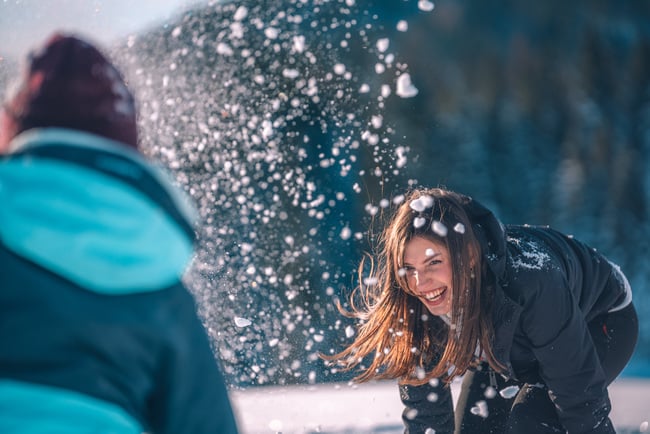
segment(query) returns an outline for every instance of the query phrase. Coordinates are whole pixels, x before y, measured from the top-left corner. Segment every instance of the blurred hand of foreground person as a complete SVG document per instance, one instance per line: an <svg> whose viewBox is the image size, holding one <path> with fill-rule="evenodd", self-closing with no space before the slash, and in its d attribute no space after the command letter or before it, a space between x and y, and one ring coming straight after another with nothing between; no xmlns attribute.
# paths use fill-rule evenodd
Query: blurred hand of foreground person
<svg viewBox="0 0 650 434"><path fill-rule="evenodd" d="M180 281L194 251L194 212L180 191L138 152L135 102L117 69L92 45L73 36L53 35L39 51L29 56L24 74L7 98L0 117L0 194L0 265L0 322L0 433L64 432L69 433L237 433L236 424L225 386L197 312L194 299Z"/></svg>

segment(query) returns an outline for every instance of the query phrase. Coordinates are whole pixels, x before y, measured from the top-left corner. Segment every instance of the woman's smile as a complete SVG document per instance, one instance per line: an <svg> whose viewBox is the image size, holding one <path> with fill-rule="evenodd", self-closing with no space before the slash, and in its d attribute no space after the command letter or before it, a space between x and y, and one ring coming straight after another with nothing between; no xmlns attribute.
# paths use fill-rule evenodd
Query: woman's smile
<svg viewBox="0 0 650 434"><path fill-rule="evenodd" d="M443 287L433 291L421 294L427 301L433 301L438 299L444 294L447 289L447 287Z"/></svg>

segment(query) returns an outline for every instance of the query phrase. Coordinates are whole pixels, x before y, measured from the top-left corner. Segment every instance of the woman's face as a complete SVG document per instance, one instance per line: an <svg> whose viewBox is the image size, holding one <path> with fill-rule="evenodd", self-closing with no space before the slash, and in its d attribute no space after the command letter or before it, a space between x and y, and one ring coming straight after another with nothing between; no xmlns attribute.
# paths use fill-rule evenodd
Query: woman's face
<svg viewBox="0 0 650 434"><path fill-rule="evenodd" d="M406 243L404 256L403 267L406 272L407 281L410 291L424 304L431 314L440 316L449 314L451 310L452 295L453 291L452 284L452 272L448 249L443 244L434 242L428 239L420 237L414 237Z"/></svg>

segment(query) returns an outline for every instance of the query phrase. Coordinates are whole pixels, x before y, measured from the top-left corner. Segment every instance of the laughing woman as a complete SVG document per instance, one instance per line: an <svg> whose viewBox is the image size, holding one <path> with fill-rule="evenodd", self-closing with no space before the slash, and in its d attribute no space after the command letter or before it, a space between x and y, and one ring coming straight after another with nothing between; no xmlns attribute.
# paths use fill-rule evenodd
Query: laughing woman
<svg viewBox="0 0 650 434"><path fill-rule="evenodd" d="M638 323L629 284L618 267L584 243L546 227L502 225L490 211L468 196L437 188L412 191L398 207L379 239L378 253L370 268L371 276L352 293L349 311L341 309L344 314L358 319L360 325L354 341L340 353L322 357L347 369L362 368L357 380L398 379L406 433L615 433L609 414L611 406L606 387L621 373L634 351L638 333ZM448 383L462 375L462 385L455 412ZM368 264L360 265L360 282L364 282Z"/></svg>

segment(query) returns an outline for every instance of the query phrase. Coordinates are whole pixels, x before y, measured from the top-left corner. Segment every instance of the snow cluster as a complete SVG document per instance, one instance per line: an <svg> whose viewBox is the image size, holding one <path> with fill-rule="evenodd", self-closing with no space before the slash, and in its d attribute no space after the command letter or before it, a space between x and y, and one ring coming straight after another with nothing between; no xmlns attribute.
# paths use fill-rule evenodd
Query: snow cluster
<svg viewBox="0 0 650 434"><path fill-rule="evenodd" d="M526 239L520 239L512 237L507 238L508 243L515 245L520 249L520 254L516 256L516 260L512 265L514 269L528 269L541 270L548 269L551 263L549 253L538 243L532 240Z"/></svg>
<svg viewBox="0 0 650 434"><path fill-rule="evenodd" d="M213 1L182 14L178 20L150 33L131 37L117 56L123 59L140 106L143 145L150 155L170 169L198 207L201 216L196 257L187 277L229 381L234 385L316 382L331 374L317 355L341 344L353 334L335 307L335 301L354 285L355 267L350 261L360 257L369 221L392 203L384 198L377 204L367 203L367 188L379 190L409 164L409 148L394 131L382 112L391 99L413 98L418 92L409 74L407 64L399 60L390 37L383 29L380 16L352 0L290 0L270 3ZM432 3L419 1L419 11L432 10ZM407 31L408 23L403 19L398 25L399 31ZM373 285L372 277L363 284Z"/></svg>

